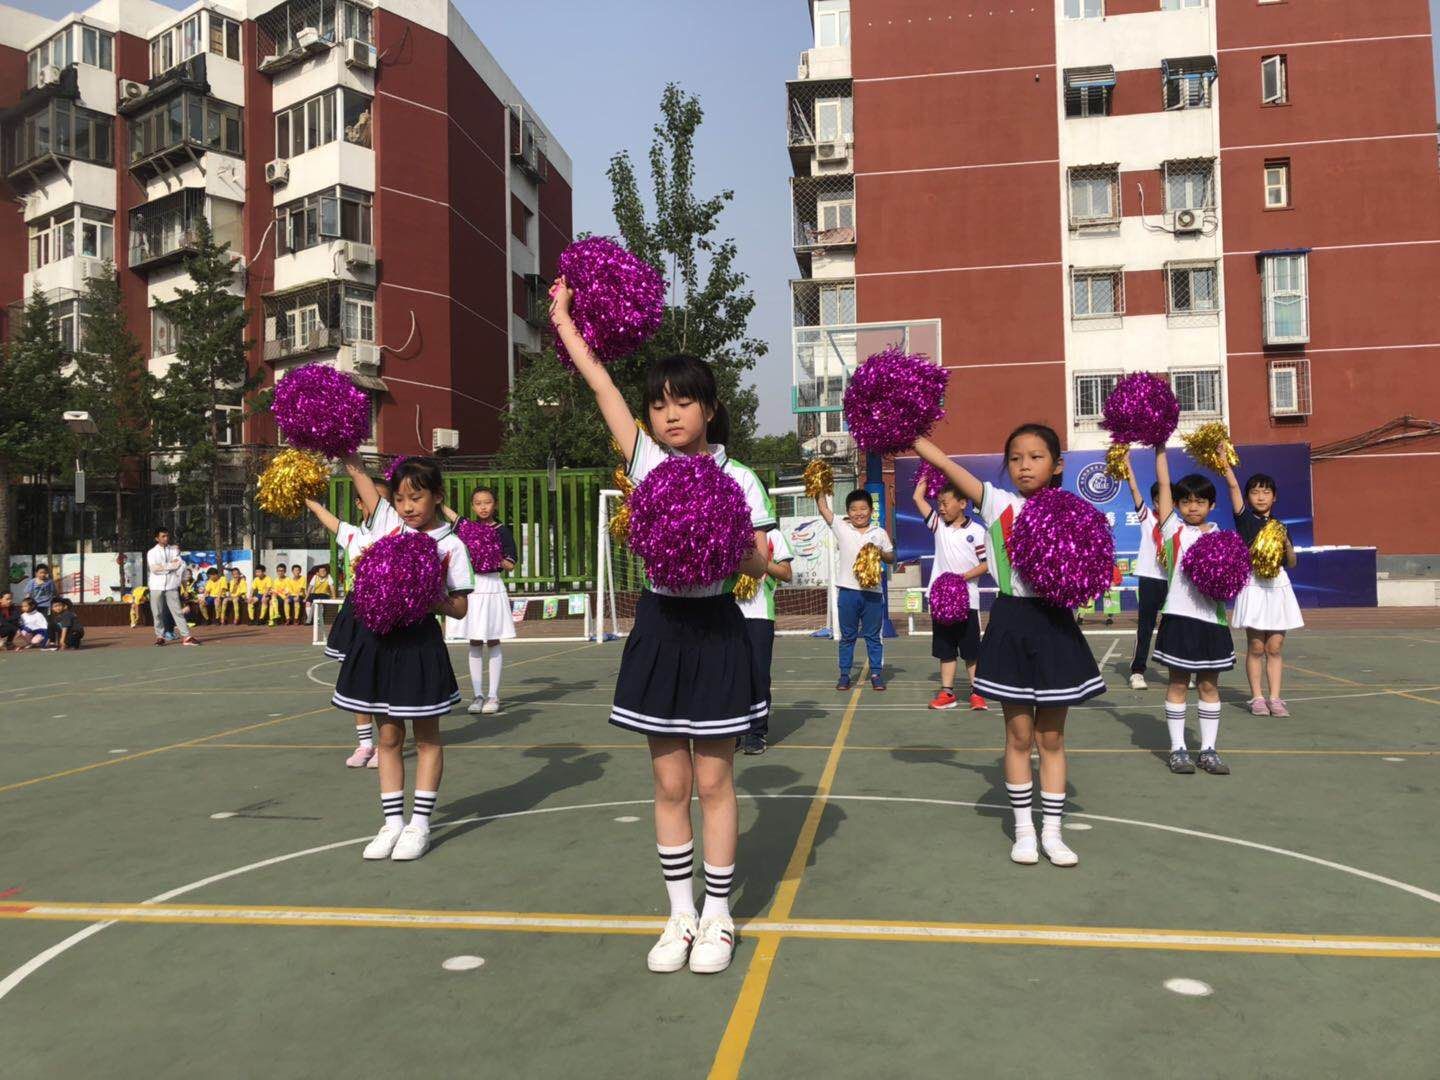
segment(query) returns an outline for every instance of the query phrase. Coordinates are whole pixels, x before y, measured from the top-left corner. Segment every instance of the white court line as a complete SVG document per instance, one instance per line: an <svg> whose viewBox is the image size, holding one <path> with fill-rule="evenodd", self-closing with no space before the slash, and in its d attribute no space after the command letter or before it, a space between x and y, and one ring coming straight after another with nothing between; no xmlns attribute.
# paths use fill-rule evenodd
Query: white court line
<svg viewBox="0 0 1440 1080"><path fill-rule="evenodd" d="M1371 872L1304 853L1227 836L1151 822L1073 811L1069 817L1140 827L1200 839L1205 839L1303 861L1401 891L1439 905L1440 894ZM183 885L141 902L143 906L160 904L216 883L314 854L323 853L368 842L372 838L368 835L314 847L244 865ZM31 958L0 981L0 1001L46 964L113 924L111 920L88 926ZM650 798L553 807L546 807L459 819L434 826L438 830L460 825L574 811L654 804ZM829 801L893 803L993 810L1009 814L1009 804L903 797L830 794ZM813 794L775 794L757 795L737 793L737 799L814 799Z"/></svg>
<svg viewBox="0 0 1440 1080"><path fill-rule="evenodd" d="M1103 657L1099 662L1099 666L1102 670L1109 662L1119 646L1119 638L1115 636Z"/></svg>

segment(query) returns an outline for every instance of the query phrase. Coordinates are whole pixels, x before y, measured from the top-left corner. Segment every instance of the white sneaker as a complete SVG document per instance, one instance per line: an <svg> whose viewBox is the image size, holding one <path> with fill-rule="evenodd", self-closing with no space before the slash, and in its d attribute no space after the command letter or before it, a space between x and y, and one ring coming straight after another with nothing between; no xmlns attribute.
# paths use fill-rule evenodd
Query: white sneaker
<svg viewBox="0 0 1440 1080"><path fill-rule="evenodd" d="M1130 674L1129 681L1129 687L1133 690L1146 690L1148 687L1143 674L1138 672Z"/></svg>
<svg viewBox="0 0 1440 1080"><path fill-rule="evenodd" d="M728 968L732 960L735 940L733 920L726 916L712 916L701 923L699 936L690 952L689 963L690 970L694 973L710 974L722 972Z"/></svg>
<svg viewBox="0 0 1440 1080"><path fill-rule="evenodd" d="M1017 830L1015 839L1010 856L1012 861L1021 865L1036 865L1039 860L1039 855L1035 830L1031 828Z"/></svg>
<svg viewBox="0 0 1440 1080"><path fill-rule="evenodd" d="M692 945L699 933L696 915L686 912L674 914L670 917L660 938L647 954L647 965L650 971L658 973L669 973L677 971L685 966Z"/></svg>
<svg viewBox="0 0 1440 1080"><path fill-rule="evenodd" d="M413 823L408 824L400 831L398 840L394 845L391 857L392 861L410 861L419 859L429 848L429 828Z"/></svg>
<svg viewBox="0 0 1440 1080"><path fill-rule="evenodd" d="M500 710L500 704L497 698L488 698L484 703L479 712L488 715L497 714Z"/></svg>
<svg viewBox="0 0 1440 1080"><path fill-rule="evenodd" d="M481 714L484 710L484 706L488 703L481 697L477 696L467 708L467 713L476 715Z"/></svg>
<svg viewBox="0 0 1440 1080"><path fill-rule="evenodd" d="M386 822L376 836L364 849L362 857L367 860L381 860L389 858L400 836L403 827L401 823L395 822Z"/></svg>
<svg viewBox="0 0 1440 1080"><path fill-rule="evenodd" d="M1042 847L1047 858L1055 867L1072 867L1078 865L1078 855L1066 845L1059 830L1045 830L1042 835Z"/></svg>

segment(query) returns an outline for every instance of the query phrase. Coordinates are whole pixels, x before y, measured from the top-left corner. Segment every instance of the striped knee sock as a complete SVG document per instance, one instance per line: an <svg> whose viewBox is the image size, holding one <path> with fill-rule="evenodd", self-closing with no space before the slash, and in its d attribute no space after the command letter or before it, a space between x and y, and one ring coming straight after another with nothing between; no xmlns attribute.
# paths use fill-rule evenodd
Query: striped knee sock
<svg viewBox="0 0 1440 1080"><path fill-rule="evenodd" d="M671 908L671 915L684 914L697 915L693 891L693 859L694 849L692 841L681 845L669 846L656 844Z"/></svg>
<svg viewBox="0 0 1440 1080"><path fill-rule="evenodd" d="M1012 784L1007 782L1006 786L1015 820L1015 827L1017 832L1027 830L1034 832L1034 826L1032 812L1033 791L1034 787L1033 782L1027 782L1021 785Z"/></svg>
<svg viewBox="0 0 1440 1080"><path fill-rule="evenodd" d="M1065 792L1055 793L1046 792L1041 790L1043 830L1047 832L1058 832L1061 827L1066 798Z"/></svg>
<svg viewBox="0 0 1440 1080"><path fill-rule="evenodd" d="M1165 706L1166 720L1171 742L1171 752L1182 751L1186 749L1185 740L1186 702L1174 703L1166 701Z"/></svg>
<svg viewBox="0 0 1440 1080"><path fill-rule="evenodd" d="M706 885L706 894L702 918L719 917L730 917L729 898L735 867L734 863L727 867L716 867L704 861L704 869Z"/></svg>
<svg viewBox="0 0 1440 1080"><path fill-rule="evenodd" d="M362 748L374 748L374 725L368 723L361 725L356 725L355 731L357 739L358 746Z"/></svg>
<svg viewBox="0 0 1440 1080"><path fill-rule="evenodd" d="M428 831L431 817L434 809L437 797L437 791L417 789L414 794L410 824L422 826Z"/></svg>
<svg viewBox="0 0 1440 1080"><path fill-rule="evenodd" d="M389 792L381 792L382 811L386 824L395 823L403 825L404 820L403 809L404 796L403 791Z"/></svg>
<svg viewBox="0 0 1440 1080"><path fill-rule="evenodd" d="M1200 747L1202 751L1216 749L1220 723L1221 703L1201 701L1198 706L1199 713Z"/></svg>

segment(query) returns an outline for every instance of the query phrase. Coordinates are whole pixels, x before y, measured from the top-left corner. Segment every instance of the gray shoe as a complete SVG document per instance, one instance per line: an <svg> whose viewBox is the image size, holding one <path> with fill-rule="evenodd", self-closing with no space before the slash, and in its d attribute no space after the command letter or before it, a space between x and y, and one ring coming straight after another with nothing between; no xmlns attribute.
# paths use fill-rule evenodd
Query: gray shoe
<svg viewBox="0 0 1440 1080"><path fill-rule="evenodd" d="M745 755L756 756L765 753L767 746L766 737L757 733L751 733L742 737L740 741L740 747Z"/></svg>
<svg viewBox="0 0 1440 1080"><path fill-rule="evenodd" d="M1229 766L1225 764L1214 749L1201 751L1198 758L1198 764L1201 769L1212 775L1229 775L1231 771Z"/></svg>
<svg viewBox="0 0 1440 1080"><path fill-rule="evenodd" d="M1168 767L1172 773L1186 775L1195 773L1195 766L1186 750L1182 749L1171 753L1168 760Z"/></svg>

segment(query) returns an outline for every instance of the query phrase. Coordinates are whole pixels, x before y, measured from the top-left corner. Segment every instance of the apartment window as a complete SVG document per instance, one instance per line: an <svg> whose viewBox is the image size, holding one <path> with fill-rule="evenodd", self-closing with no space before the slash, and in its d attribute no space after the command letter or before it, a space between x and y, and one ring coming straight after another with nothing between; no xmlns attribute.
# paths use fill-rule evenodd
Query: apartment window
<svg viewBox="0 0 1440 1080"><path fill-rule="evenodd" d="M241 111L238 106L190 93L175 95L166 102L133 118L130 123L130 160L132 165L187 142L207 148L239 156L243 153Z"/></svg>
<svg viewBox="0 0 1440 1080"><path fill-rule="evenodd" d="M1074 380L1074 416L1077 421L1097 421L1102 417L1104 401L1113 391L1121 377L1119 373L1077 375Z"/></svg>
<svg viewBox="0 0 1440 1080"><path fill-rule="evenodd" d="M1208 159L1188 161L1171 161L1165 163L1165 209L1169 212L1184 210L1209 210L1215 207L1214 161Z"/></svg>
<svg viewBox="0 0 1440 1080"><path fill-rule="evenodd" d="M113 70L113 34L90 27L81 27L82 53L81 59L83 63L106 70Z"/></svg>
<svg viewBox="0 0 1440 1080"><path fill-rule="evenodd" d="M238 446L243 444L243 426L244 410L242 405L217 405L213 408L219 419L217 444L221 446Z"/></svg>
<svg viewBox="0 0 1440 1080"><path fill-rule="evenodd" d="M1274 55L1261 58L1261 76L1262 104L1272 105L1286 103L1288 98L1287 60L1285 55Z"/></svg>
<svg viewBox="0 0 1440 1080"><path fill-rule="evenodd" d="M50 306L50 313L63 349L70 354L84 348L85 328L81 300L67 300Z"/></svg>
<svg viewBox="0 0 1440 1080"><path fill-rule="evenodd" d="M343 302L343 335L346 343L372 343L376 340L375 333L375 308L373 291L358 289L346 286Z"/></svg>
<svg viewBox="0 0 1440 1080"><path fill-rule="evenodd" d="M341 4L341 38L355 38L363 42L373 44L372 29L372 18L370 10L355 4L346 2Z"/></svg>
<svg viewBox="0 0 1440 1080"><path fill-rule="evenodd" d="M1073 167L1069 172L1070 228L1075 229L1114 224L1119 221L1119 180L1118 165Z"/></svg>
<svg viewBox="0 0 1440 1080"><path fill-rule="evenodd" d="M535 213L516 196L511 194L511 229L512 235L523 244L529 246L530 225Z"/></svg>
<svg viewBox="0 0 1440 1080"><path fill-rule="evenodd" d="M1112 65L1066 69L1064 73L1064 99L1067 118L1077 118L1103 116L1110 114L1112 92L1116 82L1116 74Z"/></svg>
<svg viewBox="0 0 1440 1080"><path fill-rule="evenodd" d="M74 62L73 50L72 27L67 27L34 50L30 51L27 57L27 87L33 87L39 84L40 75L44 68L52 66L63 70Z"/></svg>
<svg viewBox="0 0 1440 1080"><path fill-rule="evenodd" d="M1300 344L1309 341L1308 302L1308 255L1302 252L1272 254L1263 257L1263 291L1265 315L1265 340L1267 345Z"/></svg>
<svg viewBox="0 0 1440 1080"><path fill-rule="evenodd" d="M1171 11L1193 8L1203 8L1208 6L1208 0L1162 0L1162 10Z"/></svg>
<svg viewBox="0 0 1440 1080"><path fill-rule="evenodd" d="M822 285L819 290L819 325L826 326L853 325L856 321L856 309L855 288L854 284Z"/></svg>
<svg viewBox="0 0 1440 1080"><path fill-rule="evenodd" d="M848 240L853 241L855 234L855 204L853 199L832 199L817 201L817 215L821 242L829 241L842 243Z"/></svg>
<svg viewBox="0 0 1440 1080"><path fill-rule="evenodd" d="M83 206L71 206L54 214L45 216L28 224L28 268L33 271L49 264L78 254L96 259L113 259L114 216L111 211Z"/></svg>
<svg viewBox="0 0 1440 1080"><path fill-rule="evenodd" d="M114 256L113 246L114 238L113 212L89 207L80 207L80 255L103 260L113 260Z"/></svg>
<svg viewBox="0 0 1440 1080"><path fill-rule="evenodd" d="M111 164L111 132L112 118L76 106L66 99L57 99L43 104L30 115L7 122L5 145L5 169L8 173L50 155L107 165Z"/></svg>
<svg viewBox="0 0 1440 1080"><path fill-rule="evenodd" d="M1117 269L1072 271L1072 317L1076 319L1107 318L1124 314L1123 273Z"/></svg>
<svg viewBox="0 0 1440 1080"><path fill-rule="evenodd" d="M277 255L293 253L336 239L372 243L372 194L343 186L324 190L279 207L276 211L276 231Z"/></svg>
<svg viewBox="0 0 1440 1080"><path fill-rule="evenodd" d="M178 352L179 338L177 327L163 307L151 308L151 358L172 355Z"/></svg>
<svg viewBox="0 0 1440 1080"><path fill-rule="evenodd" d="M1287 417L1309 416L1312 412L1311 397L1310 362L1306 357L1272 361L1269 365L1270 411L1272 416Z"/></svg>
<svg viewBox="0 0 1440 1080"><path fill-rule="evenodd" d="M1169 310L1171 315L1202 314L1215 313L1218 309L1217 269L1214 263L1178 264L1167 267Z"/></svg>
<svg viewBox="0 0 1440 1080"><path fill-rule="evenodd" d="M209 52L236 61L240 61L240 24L211 11L208 16L209 44Z"/></svg>
<svg viewBox="0 0 1440 1080"><path fill-rule="evenodd" d="M1267 209L1285 208L1290 205L1290 164L1288 159L1266 162L1264 169L1264 204Z"/></svg>
<svg viewBox="0 0 1440 1080"><path fill-rule="evenodd" d="M340 113L341 131L346 141L366 147L371 147L371 98L345 88L337 88L302 102L275 115L277 158L291 158L334 141L337 136L337 107Z"/></svg>
<svg viewBox="0 0 1440 1080"><path fill-rule="evenodd" d="M286 336L297 348L303 348L314 342L322 325L319 305L307 305L286 312Z"/></svg>
<svg viewBox="0 0 1440 1080"><path fill-rule="evenodd" d="M822 48L845 46L850 45L850 0L815 0L815 26L817 47Z"/></svg>
<svg viewBox="0 0 1440 1080"><path fill-rule="evenodd" d="M1162 63L1162 73L1164 81L1164 108L1171 111L1195 108L1210 108L1212 86L1217 74L1216 62L1212 56L1167 60Z"/></svg>
<svg viewBox="0 0 1440 1080"><path fill-rule="evenodd" d="M1179 402L1181 416L1218 416L1220 412L1220 374L1216 369L1170 372L1171 387Z"/></svg>
<svg viewBox="0 0 1440 1080"><path fill-rule="evenodd" d="M1064 9L1065 19L1094 19L1104 17L1103 0L1065 0Z"/></svg>
<svg viewBox="0 0 1440 1080"><path fill-rule="evenodd" d="M815 124L816 138L818 142L830 142L853 141L853 99L849 97L818 99L815 104Z"/></svg>

